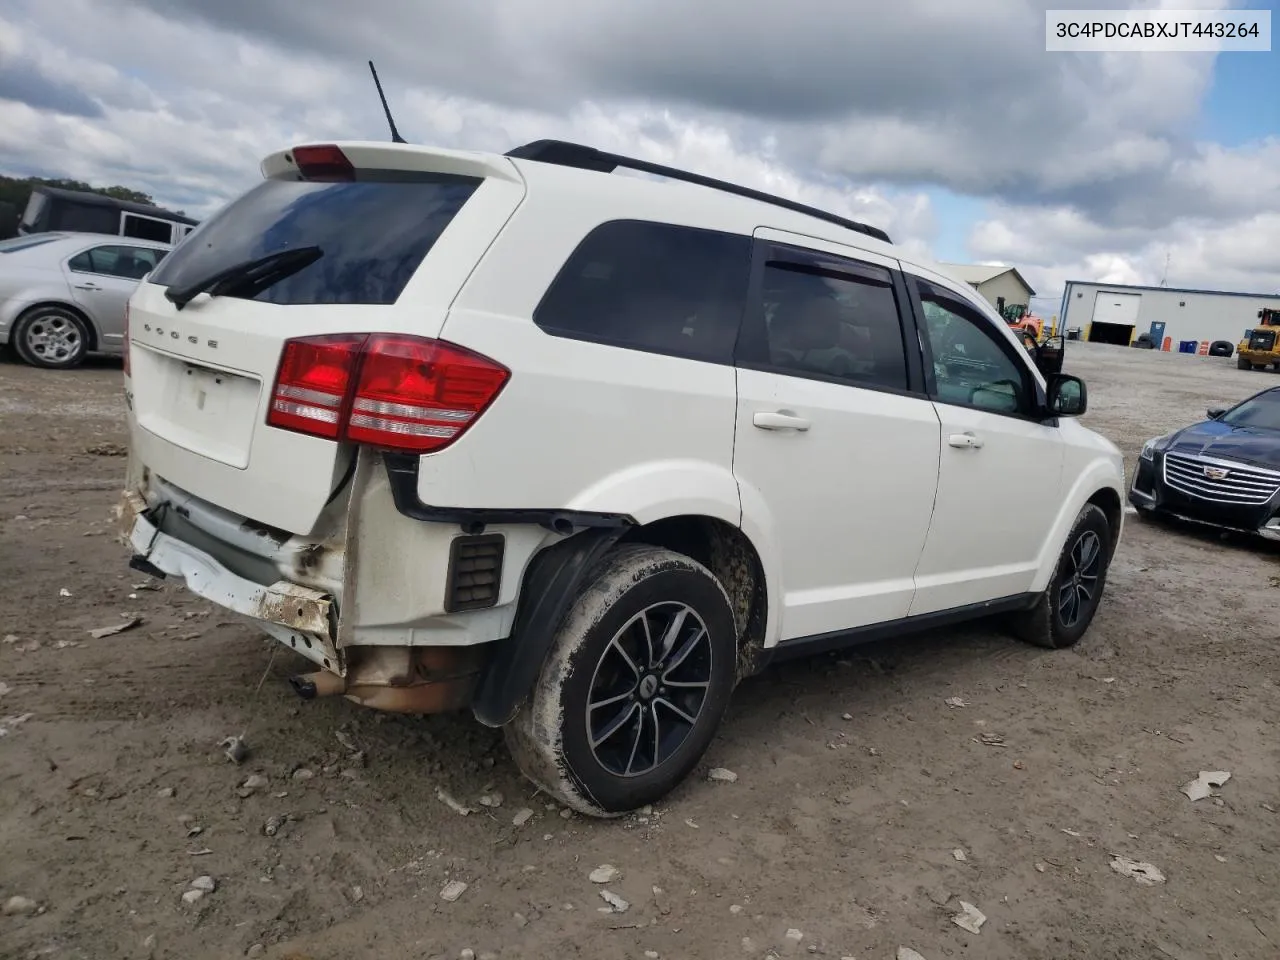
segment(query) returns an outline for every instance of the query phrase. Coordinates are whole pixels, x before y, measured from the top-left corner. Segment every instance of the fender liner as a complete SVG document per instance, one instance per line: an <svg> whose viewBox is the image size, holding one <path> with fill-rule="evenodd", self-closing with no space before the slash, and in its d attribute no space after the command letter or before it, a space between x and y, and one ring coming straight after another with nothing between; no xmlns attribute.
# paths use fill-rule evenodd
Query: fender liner
<svg viewBox="0 0 1280 960"><path fill-rule="evenodd" d="M515 622L508 637L495 642L472 702L473 714L479 722L491 727L500 727L510 723L535 683L552 645L556 632L573 601L585 576L598 561L628 531L625 526L591 528L549 546L535 555L524 577Z"/></svg>

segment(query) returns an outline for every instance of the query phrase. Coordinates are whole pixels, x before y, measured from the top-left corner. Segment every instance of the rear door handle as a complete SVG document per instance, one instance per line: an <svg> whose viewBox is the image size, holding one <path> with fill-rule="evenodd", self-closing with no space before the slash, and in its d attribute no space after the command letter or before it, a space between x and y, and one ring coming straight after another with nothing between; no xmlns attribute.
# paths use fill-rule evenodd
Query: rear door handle
<svg viewBox="0 0 1280 960"><path fill-rule="evenodd" d="M983 441L973 433L969 432L954 434L950 435L948 442L951 447L962 448L978 449L983 447Z"/></svg>
<svg viewBox="0 0 1280 960"><path fill-rule="evenodd" d="M811 425L811 421L790 413L778 411L780 412L756 412L753 417L753 425L759 428L772 431L783 430L808 431Z"/></svg>
<svg viewBox="0 0 1280 960"><path fill-rule="evenodd" d="M75 289L82 290L98 290L103 289L96 284L90 283L75 285Z"/></svg>

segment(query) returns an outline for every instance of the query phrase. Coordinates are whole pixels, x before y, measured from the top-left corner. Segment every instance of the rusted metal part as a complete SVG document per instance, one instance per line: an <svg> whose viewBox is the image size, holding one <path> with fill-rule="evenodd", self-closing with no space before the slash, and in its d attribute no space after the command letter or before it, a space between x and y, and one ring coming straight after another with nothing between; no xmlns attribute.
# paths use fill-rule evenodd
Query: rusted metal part
<svg viewBox="0 0 1280 960"><path fill-rule="evenodd" d="M330 631L330 598L318 591L282 580L266 588L256 603L256 608L250 615L306 633L328 635Z"/></svg>
<svg viewBox="0 0 1280 960"><path fill-rule="evenodd" d="M463 647L358 647L345 649L348 665L345 679L323 670L292 678L291 683L303 698L338 695L370 708L391 712L420 714L448 712L463 709L470 704L488 648L482 645Z"/></svg>
<svg viewBox="0 0 1280 960"><path fill-rule="evenodd" d="M141 495L133 490L125 489L122 493L114 511L118 536L124 545L128 545L131 534L138 515L147 508L147 504Z"/></svg>

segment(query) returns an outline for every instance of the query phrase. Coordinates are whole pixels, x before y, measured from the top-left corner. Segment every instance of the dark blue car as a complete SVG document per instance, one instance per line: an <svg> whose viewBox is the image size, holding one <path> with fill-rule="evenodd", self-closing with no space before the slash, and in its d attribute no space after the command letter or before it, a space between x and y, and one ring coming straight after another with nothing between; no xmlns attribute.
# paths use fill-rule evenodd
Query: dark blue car
<svg viewBox="0 0 1280 960"><path fill-rule="evenodd" d="M1142 449L1129 494L1129 501L1142 513L1164 514L1219 527L1254 533L1271 540L1280 541L1280 386L1263 391L1229 409L1209 408L1207 420L1146 442Z"/></svg>

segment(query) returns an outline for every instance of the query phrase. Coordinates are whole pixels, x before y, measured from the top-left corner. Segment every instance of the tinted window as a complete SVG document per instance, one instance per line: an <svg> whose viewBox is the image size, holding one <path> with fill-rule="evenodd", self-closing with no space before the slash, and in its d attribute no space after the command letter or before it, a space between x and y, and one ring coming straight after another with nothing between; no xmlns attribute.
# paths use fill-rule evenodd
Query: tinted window
<svg viewBox="0 0 1280 960"><path fill-rule="evenodd" d="M1030 384L1026 366L1015 361L1010 351L1014 350L979 312L961 303L940 288L920 281L919 288L925 320L924 329L931 348L938 400L947 403L975 407L996 412L1014 414L1030 410Z"/></svg>
<svg viewBox="0 0 1280 960"><path fill-rule="evenodd" d="M1272 390L1245 401L1222 417L1220 421L1233 426L1242 427L1260 428L1280 431L1280 390Z"/></svg>
<svg viewBox="0 0 1280 960"><path fill-rule="evenodd" d="M167 243L172 239L173 233L172 225L168 222L126 213L123 216L123 235L135 238Z"/></svg>
<svg viewBox="0 0 1280 960"><path fill-rule="evenodd" d="M745 303L750 267L751 241L748 237L706 230L637 221L615 221L596 228L580 244L555 279L534 314L534 321L546 331L561 335L644 350L725 363L732 362L733 349Z"/></svg>
<svg viewBox="0 0 1280 960"><path fill-rule="evenodd" d="M106 245L84 251L71 259L67 265L75 272L85 272L136 280L140 280L164 259L166 251L121 245Z"/></svg>
<svg viewBox="0 0 1280 960"><path fill-rule="evenodd" d="M324 253L317 261L257 293L255 300L280 304L393 304L440 235L482 181L475 178L425 175L412 181L335 183L264 181L207 220L169 257L151 281L164 286L185 286L243 262L288 249L317 245Z"/></svg>
<svg viewBox="0 0 1280 960"><path fill-rule="evenodd" d="M52 198L49 203L50 214L45 225L46 229L109 234L118 234L120 225L120 212L115 208L110 206L79 202L63 198Z"/></svg>
<svg viewBox="0 0 1280 960"><path fill-rule="evenodd" d="M763 290L768 365L799 374L846 380L855 384L907 390L906 363L898 305L889 272L877 267L849 264L849 272L837 272L840 262L824 256L823 269L782 261L771 261L765 266Z"/></svg>

